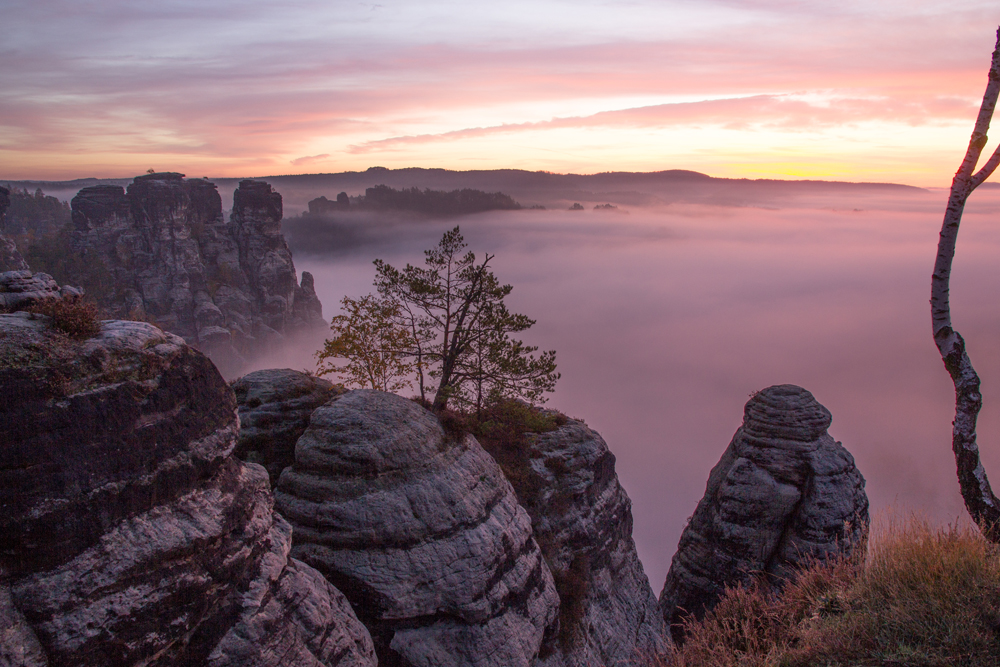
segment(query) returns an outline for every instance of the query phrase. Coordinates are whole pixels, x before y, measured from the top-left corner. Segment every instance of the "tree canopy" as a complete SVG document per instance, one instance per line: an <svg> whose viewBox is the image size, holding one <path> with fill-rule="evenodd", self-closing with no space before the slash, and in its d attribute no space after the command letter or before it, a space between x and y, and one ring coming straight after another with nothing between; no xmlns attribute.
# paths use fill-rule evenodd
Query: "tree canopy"
<svg viewBox="0 0 1000 667"><path fill-rule="evenodd" d="M341 301L344 313L332 318L331 327L334 337L327 340L317 355L319 362L318 375L338 373L350 383L390 392L401 390L411 385L410 379L415 369L415 364L404 357L399 351L412 348L411 336L409 332L395 323L399 316L399 305L369 294L359 299L352 299L345 296ZM347 360L346 364L338 365L330 361L338 358Z"/></svg>
<svg viewBox="0 0 1000 667"><path fill-rule="evenodd" d="M415 374L421 397L438 412L453 404L479 413L487 405L503 399L519 399L534 403L544 403L544 393L552 391L558 378L554 349L537 354L538 348L511 337L534 326L535 321L524 315L509 312L503 301L514 288L500 283L489 268L493 255L486 254L480 262L473 252L463 252L467 244L456 226L444 234L437 247L425 251L424 266L407 265L400 270L381 260L375 260L377 274L375 286L379 296L364 297L382 305L380 326L393 333L386 338L394 341L392 355L399 370L404 368ZM365 344L353 350L327 342L327 351L355 361L363 359ZM351 326L371 326L375 314L369 312Z"/></svg>

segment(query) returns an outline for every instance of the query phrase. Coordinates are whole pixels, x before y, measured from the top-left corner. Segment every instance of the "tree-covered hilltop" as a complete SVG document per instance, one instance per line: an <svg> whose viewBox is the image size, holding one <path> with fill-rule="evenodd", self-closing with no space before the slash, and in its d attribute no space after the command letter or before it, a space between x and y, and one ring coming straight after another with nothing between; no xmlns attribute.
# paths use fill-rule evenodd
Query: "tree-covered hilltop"
<svg viewBox="0 0 1000 667"><path fill-rule="evenodd" d="M493 210L517 210L523 207L511 197L501 192L487 192L470 188L448 191L421 189L416 187L396 189L386 185L377 185L366 189L365 195L349 199L345 193L340 193L335 202L322 197L309 201L310 213L319 215L350 209L375 210L397 210L414 212L436 217L457 216Z"/></svg>
<svg viewBox="0 0 1000 667"><path fill-rule="evenodd" d="M10 201L4 224L4 233L23 242L19 237L28 236L36 237L55 233L70 222L70 208L68 203L47 195L39 187L32 193L24 188L12 187L9 195Z"/></svg>

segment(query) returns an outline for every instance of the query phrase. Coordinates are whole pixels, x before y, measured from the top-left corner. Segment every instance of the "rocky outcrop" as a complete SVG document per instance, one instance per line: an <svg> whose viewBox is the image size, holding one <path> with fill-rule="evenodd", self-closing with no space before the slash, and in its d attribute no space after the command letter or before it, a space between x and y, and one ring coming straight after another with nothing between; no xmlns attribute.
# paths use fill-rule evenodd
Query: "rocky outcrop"
<svg viewBox="0 0 1000 667"><path fill-rule="evenodd" d="M714 605L725 586L748 582L753 577L767 574L776 586L793 575L800 564L848 553L868 535L868 504L863 478L849 452L826 433L833 417L808 391L793 385L776 385L754 394L745 406L743 424L710 475L705 494L683 533L659 600L662 612L676 639L682 639L681 621L690 613L699 618Z"/></svg>
<svg viewBox="0 0 1000 667"><path fill-rule="evenodd" d="M509 443L487 447L508 474L522 505L531 516L533 531L555 580L560 599L560 633L536 664L548 667L602 665L612 667L665 663L670 645L655 596L639 560L632 537L631 502L617 479L614 457L602 437L581 421L562 418L559 428L545 433L527 434L525 442L518 447Z"/></svg>
<svg viewBox="0 0 1000 667"><path fill-rule="evenodd" d="M14 241L0 233L0 312L9 312L27 307L44 299L57 298L77 299L84 294L81 288L69 286L60 287L50 275L43 273L33 273L17 249ZM9 202L9 190L0 186L0 229L2 229L5 212Z"/></svg>
<svg viewBox="0 0 1000 667"><path fill-rule="evenodd" d="M346 192L339 193L334 201L329 200L326 196L321 196L308 202L308 213L311 215L321 216L348 210L350 209L350 201Z"/></svg>
<svg viewBox="0 0 1000 667"><path fill-rule="evenodd" d="M0 478L0 658L17 664L82 665L259 665L375 665L371 640L341 595L313 569L290 558L291 526L272 511L273 502L264 468L232 457L238 428L234 395L209 360L174 336L145 323L105 321L98 336L80 342L49 332L42 317L19 313L0 316Z"/></svg>
<svg viewBox="0 0 1000 667"><path fill-rule="evenodd" d="M313 278L304 272L300 286L291 256L280 230L282 215L281 197L265 182L245 180L235 192L231 222L224 220L221 199L214 184L201 179L187 179L177 173L157 173L136 177L126 192L119 186L102 185L82 189L72 201L75 249L87 258L105 265L119 289L109 304L102 304L115 314L154 322L210 355L227 375L236 375L248 359L267 352L290 335L323 327L321 306L313 288Z"/></svg>
<svg viewBox="0 0 1000 667"><path fill-rule="evenodd" d="M83 296L83 291L79 288L68 286L59 287L55 280L46 273L33 273L29 270L0 272L0 312L10 312L28 307L42 300L58 298L65 299L75 299Z"/></svg>
<svg viewBox="0 0 1000 667"><path fill-rule="evenodd" d="M251 373L231 383L239 406L240 431L236 452L240 459L262 464L268 472L272 486L276 485L281 472L293 463L296 442L308 426L312 412L335 396L345 391L342 386L336 386L326 380L290 369L268 369Z"/></svg>
<svg viewBox="0 0 1000 667"><path fill-rule="evenodd" d="M555 631L558 601L551 575L531 534L531 523L497 465L472 436L448 437L433 414L415 403L392 394L370 390L354 390L337 397L312 413L310 425L296 445L294 465L282 472L276 493L276 508L294 525L294 556L317 568L345 594L373 635L381 666L528 666L536 659L546 633Z"/></svg>
<svg viewBox="0 0 1000 667"><path fill-rule="evenodd" d="M0 273L11 271L20 271L30 269L18 250L13 240L0 233ZM5 230L5 217L6 211L10 203L10 193L8 189L4 187L0 187L0 231Z"/></svg>
<svg viewBox="0 0 1000 667"><path fill-rule="evenodd" d="M0 233L0 273L12 271L19 271L30 270L28 265L18 250L14 241Z"/></svg>

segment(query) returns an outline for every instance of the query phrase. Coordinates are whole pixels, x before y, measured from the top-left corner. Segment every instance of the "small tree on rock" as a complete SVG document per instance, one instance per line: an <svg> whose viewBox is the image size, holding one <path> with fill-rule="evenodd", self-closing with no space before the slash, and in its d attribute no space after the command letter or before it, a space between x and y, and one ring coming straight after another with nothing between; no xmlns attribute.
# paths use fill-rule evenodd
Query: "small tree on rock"
<svg viewBox="0 0 1000 667"><path fill-rule="evenodd" d="M503 301L514 288L499 283L488 266L494 256L486 254L480 263L473 252L462 253L466 246L459 227L444 233L437 247L425 252L425 267L408 266L400 270L380 260L375 261L377 271L376 288L385 302L394 304L393 325L409 332L408 347L398 351L412 362L417 372L421 398L426 400L429 380L437 383L431 408L440 412L452 401L480 412L486 403L505 398L518 398L533 402L544 402L543 393L552 391L560 373L556 373L555 350L534 355L538 348L513 339L510 335L527 330L536 322L523 315L509 313Z"/></svg>
<svg viewBox="0 0 1000 667"><path fill-rule="evenodd" d="M399 304L369 294L359 299L344 297L341 301L344 313L332 318L331 327L334 337L327 340L317 355L319 362L318 375L335 373L340 374L349 384L392 392L398 391L410 386L415 363L406 357L405 353L414 347L410 332L399 325ZM333 359L346 359L346 364L335 364Z"/></svg>

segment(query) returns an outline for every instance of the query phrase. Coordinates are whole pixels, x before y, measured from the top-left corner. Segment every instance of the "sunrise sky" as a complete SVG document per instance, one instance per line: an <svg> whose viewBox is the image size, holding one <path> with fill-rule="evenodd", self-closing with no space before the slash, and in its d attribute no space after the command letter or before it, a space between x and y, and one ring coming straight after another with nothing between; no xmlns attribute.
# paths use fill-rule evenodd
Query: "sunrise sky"
<svg viewBox="0 0 1000 667"><path fill-rule="evenodd" d="M889 0L800 2L788 0L680 0L603 2L540 0L488 3L383 0L379 3L303 1L285 3L223 0L91 1L6 0L0 38L0 179L56 179L133 176L150 168L217 177L365 170L369 166L468 169L514 168L579 173L692 169L721 177L811 178L947 186L963 153L983 90L1000 14L996 1Z"/></svg>

